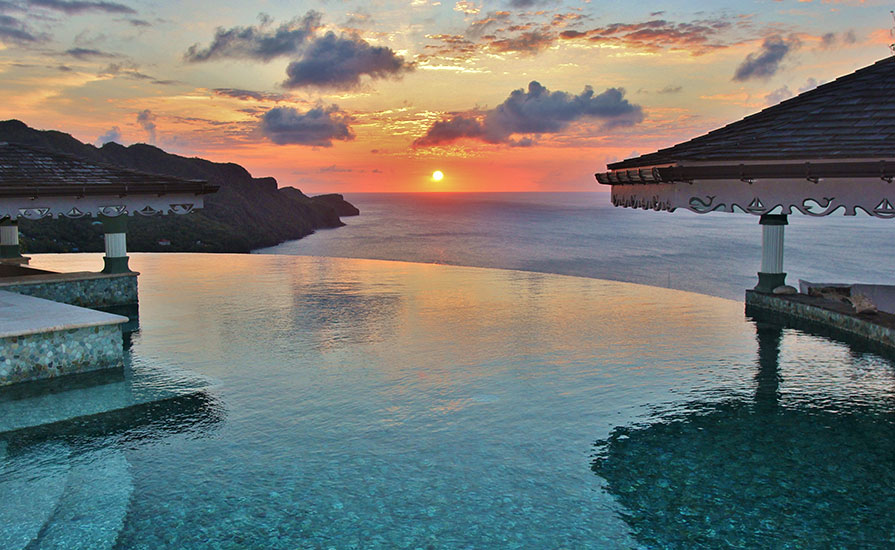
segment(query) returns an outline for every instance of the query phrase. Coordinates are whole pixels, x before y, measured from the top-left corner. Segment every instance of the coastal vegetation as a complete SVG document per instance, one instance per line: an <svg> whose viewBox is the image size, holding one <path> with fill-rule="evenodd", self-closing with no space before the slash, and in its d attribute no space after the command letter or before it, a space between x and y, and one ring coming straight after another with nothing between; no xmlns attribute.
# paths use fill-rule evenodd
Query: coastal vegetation
<svg viewBox="0 0 895 550"><path fill-rule="evenodd" d="M17 142L124 168L191 179L198 179L221 185L217 193L205 196L205 207L186 216L130 217L127 249L134 251L221 252L245 252L304 237L319 229L340 227L340 217L360 214L357 209L338 194L310 197L293 187L278 188L277 180L270 177L255 178L242 166L232 163L218 163L199 158L188 158L168 153L152 145L136 144L126 147L111 141L99 147L83 143L64 132L36 130L17 120L0 121L0 141ZM20 238L23 252L100 252L104 247L102 225L93 217L77 219L20 220Z"/></svg>

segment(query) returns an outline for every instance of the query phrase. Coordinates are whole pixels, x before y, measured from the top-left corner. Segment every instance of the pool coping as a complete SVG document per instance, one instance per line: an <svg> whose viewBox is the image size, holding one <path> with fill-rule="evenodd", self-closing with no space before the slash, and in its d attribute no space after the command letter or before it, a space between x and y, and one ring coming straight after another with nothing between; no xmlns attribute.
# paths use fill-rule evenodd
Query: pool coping
<svg viewBox="0 0 895 550"><path fill-rule="evenodd" d="M6 287L27 284L31 284L88 280L107 279L138 276L139 272L119 273L109 273L85 271L78 272L67 272L63 273L49 272L7 277L0 278L0 291Z"/></svg>

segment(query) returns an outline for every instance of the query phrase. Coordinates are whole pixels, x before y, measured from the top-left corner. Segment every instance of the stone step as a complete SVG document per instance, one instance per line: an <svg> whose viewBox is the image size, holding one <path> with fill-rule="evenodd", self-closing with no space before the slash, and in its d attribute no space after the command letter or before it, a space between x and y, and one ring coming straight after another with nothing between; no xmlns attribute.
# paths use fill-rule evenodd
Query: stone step
<svg viewBox="0 0 895 550"><path fill-rule="evenodd" d="M119 449L110 448L93 451L77 457L72 464L67 484L54 514L47 522L34 541L27 546L27 550L108 550L114 547L124 522L134 486L129 464L123 453Z"/></svg>
<svg viewBox="0 0 895 550"><path fill-rule="evenodd" d="M67 485L70 471L69 450L66 445L55 442L50 442L36 445L21 453L11 453L4 442L1 454L5 455L0 460L0 541L0 548L7 550L21 550L26 548L39 533L48 520L52 517Z"/></svg>

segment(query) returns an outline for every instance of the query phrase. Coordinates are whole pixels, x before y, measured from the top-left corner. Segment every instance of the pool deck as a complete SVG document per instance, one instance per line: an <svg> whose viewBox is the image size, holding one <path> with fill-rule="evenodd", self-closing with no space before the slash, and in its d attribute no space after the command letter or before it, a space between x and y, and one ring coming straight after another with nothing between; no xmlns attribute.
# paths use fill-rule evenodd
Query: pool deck
<svg viewBox="0 0 895 550"><path fill-rule="evenodd" d="M871 313L855 313L852 307L844 302L804 294L776 295L746 290L746 315L758 321L776 322L794 328L835 338L849 344L858 344L889 356L895 356L895 315L882 311Z"/></svg>
<svg viewBox="0 0 895 550"><path fill-rule="evenodd" d="M127 317L52 301L7 291L0 290L0 338L6 338L40 333L109 325L116 325L129 321Z"/></svg>
<svg viewBox="0 0 895 550"><path fill-rule="evenodd" d="M0 386L20 382L57 377L62 375L120 366L123 356L121 325L130 320L126 317L21 294L0 290Z"/></svg>

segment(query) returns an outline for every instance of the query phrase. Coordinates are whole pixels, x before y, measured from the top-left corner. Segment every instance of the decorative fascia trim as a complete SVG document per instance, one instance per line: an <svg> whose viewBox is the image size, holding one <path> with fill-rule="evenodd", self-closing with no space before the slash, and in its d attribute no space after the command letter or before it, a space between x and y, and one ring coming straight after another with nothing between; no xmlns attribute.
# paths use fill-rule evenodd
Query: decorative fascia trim
<svg viewBox="0 0 895 550"><path fill-rule="evenodd" d="M162 196L144 195L99 195L80 197L6 197L0 198L0 218L8 217L13 220L20 218L35 220L50 217L57 218L61 217L76 218L104 216L114 217L122 215L137 215L148 216L174 214L185 214L204 207L203 196L190 193L183 194L167 194Z"/></svg>
<svg viewBox="0 0 895 550"><path fill-rule="evenodd" d="M670 211L681 208L698 213L719 212L743 212L756 215L769 214L782 214L787 215L797 212L812 216L825 216L838 212L853 217L860 210L871 216L882 218L895 218L895 183L891 184L878 178L827 178L815 183L804 180L763 180L750 183L726 180L707 180L688 183L625 184L612 186L612 203L616 206L623 207Z"/></svg>

